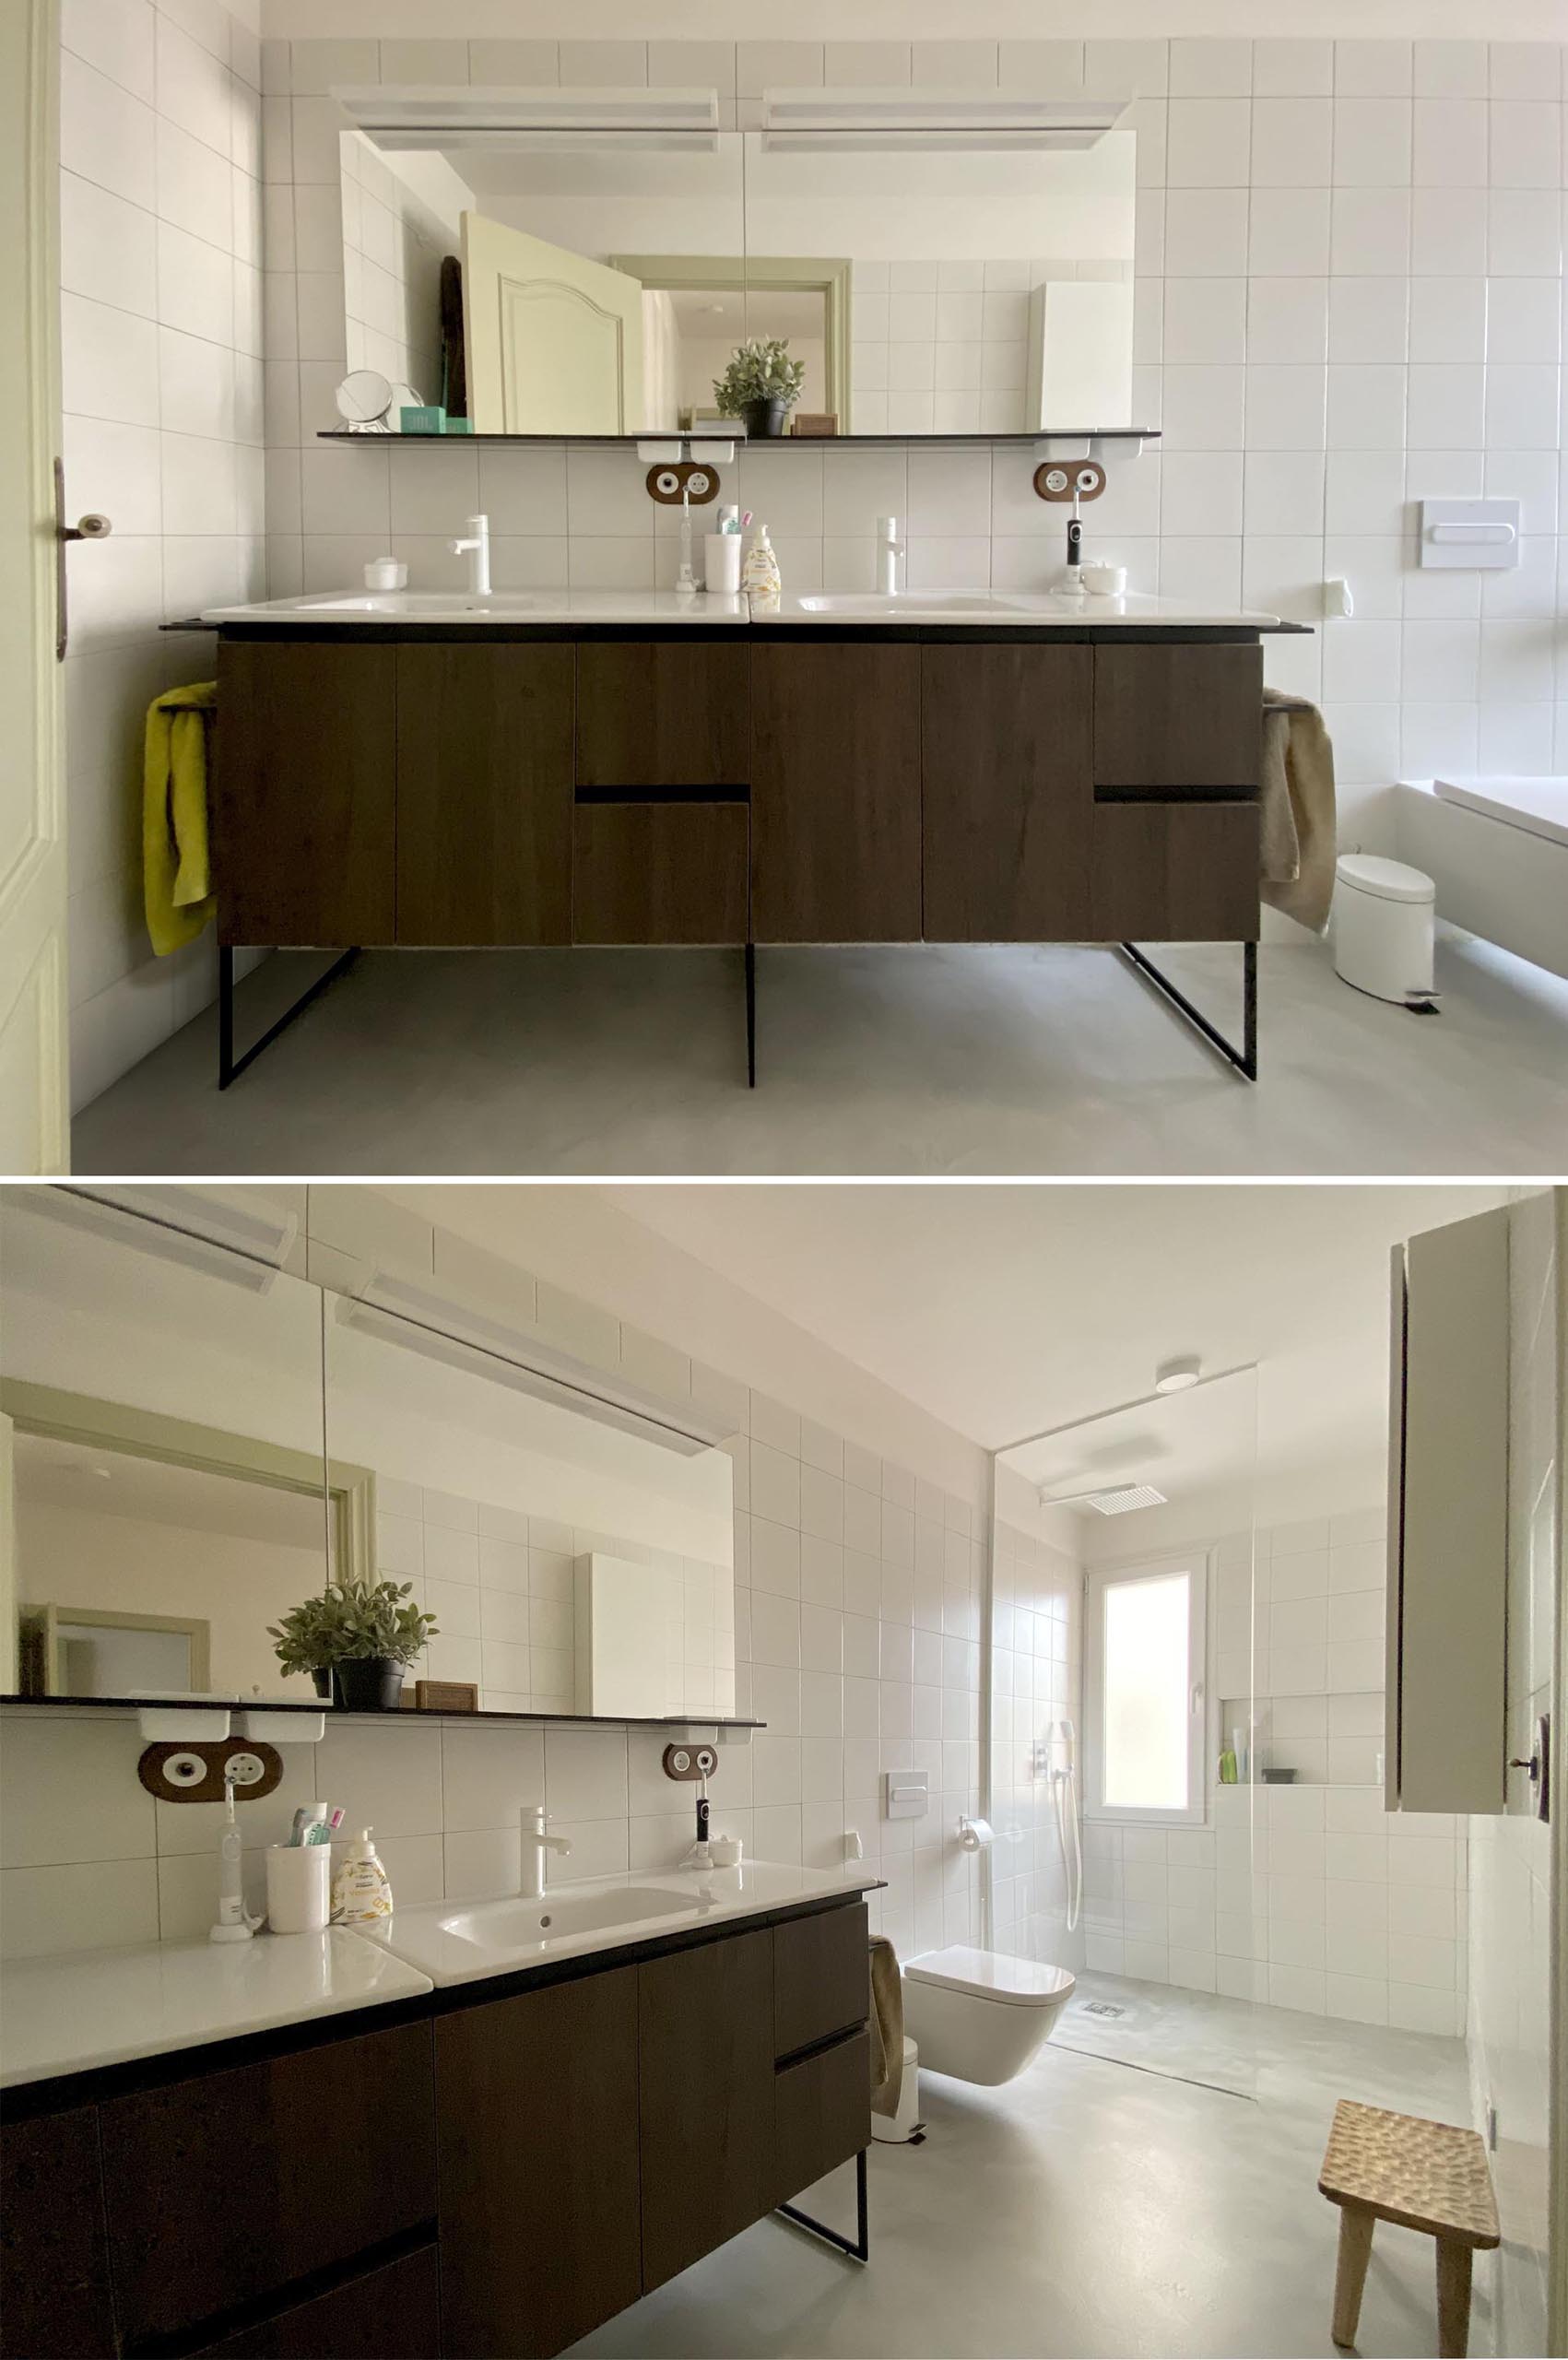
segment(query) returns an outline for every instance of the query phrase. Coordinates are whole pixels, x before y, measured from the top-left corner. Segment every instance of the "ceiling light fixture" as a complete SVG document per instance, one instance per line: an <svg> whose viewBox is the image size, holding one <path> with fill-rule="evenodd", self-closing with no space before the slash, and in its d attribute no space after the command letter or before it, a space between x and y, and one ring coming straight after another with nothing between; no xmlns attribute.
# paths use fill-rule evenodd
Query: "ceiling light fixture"
<svg viewBox="0 0 1568 2360"><path fill-rule="evenodd" d="M1201 1379L1201 1358L1196 1354L1182 1354L1162 1361L1156 1369L1153 1390L1158 1395L1171 1395L1190 1389L1198 1385Z"/></svg>
<svg viewBox="0 0 1568 2360"><path fill-rule="evenodd" d="M1104 1516L1114 1516L1167 1503L1167 1495L1148 1483L1136 1482L1064 1495L1052 1495L1042 1490L1040 1495L1041 1505L1048 1507L1086 1506Z"/></svg>

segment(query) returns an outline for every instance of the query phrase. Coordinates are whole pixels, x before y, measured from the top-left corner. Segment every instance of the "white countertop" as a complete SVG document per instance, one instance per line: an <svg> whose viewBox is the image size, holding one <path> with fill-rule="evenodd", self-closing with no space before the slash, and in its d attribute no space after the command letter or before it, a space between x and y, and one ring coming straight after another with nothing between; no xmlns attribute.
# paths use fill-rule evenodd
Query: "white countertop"
<svg viewBox="0 0 1568 2360"><path fill-rule="evenodd" d="M94 2069L423 1995L431 1989L430 1979L397 1955L351 1931L335 1929L321 1934L258 1935L249 1942L224 1946L199 1940L13 1960L0 1965L0 2087Z"/></svg>
<svg viewBox="0 0 1568 2360"><path fill-rule="evenodd" d="M744 597L674 591L597 591L560 589L492 593L483 597L469 593L371 592L349 588L263 602L206 609L197 620L211 624L297 622L313 627L450 623L477 628L507 624L683 624L703 628L745 627L749 618Z"/></svg>
<svg viewBox="0 0 1568 2360"><path fill-rule="evenodd" d="M746 598L701 593L562 590L475 595L461 593L338 591L205 610L197 620L211 625L404 626L451 624L477 629L505 625L684 625L694 628L745 628L751 620ZM856 629L901 626L1049 629L1068 627L1275 630L1281 619L1267 612L1223 608L1130 593L1119 597L937 589L883 596L852 592L808 592L784 597L777 610L758 612L759 625Z"/></svg>
<svg viewBox="0 0 1568 2360"><path fill-rule="evenodd" d="M466 1904L452 1900L396 1910L391 1920L365 1935L443 1988L509 1974L570 1958L580 1958L671 1935L699 1930L817 1900L851 1899L881 1884L881 1878L865 1864L829 1872L749 1860L737 1870L636 1871L549 1889L541 1897ZM539 1925L561 1911L643 1888L679 1895L675 1906L606 1926L575 1931ZM490 1927L496 1939L482 1945L455 1929L466 1920Z"/></svg>

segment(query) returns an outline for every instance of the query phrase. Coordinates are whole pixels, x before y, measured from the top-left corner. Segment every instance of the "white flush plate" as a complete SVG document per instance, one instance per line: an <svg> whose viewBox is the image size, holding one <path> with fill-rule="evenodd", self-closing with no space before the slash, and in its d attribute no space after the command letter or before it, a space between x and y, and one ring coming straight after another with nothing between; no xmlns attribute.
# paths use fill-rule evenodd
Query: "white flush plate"
<svg viewBox="0 0 1568 2360"><path fill-rule="evenodd" d="M1424 569L1505 570L1518 566L1521 504L1517 499L1424 500L1421 504L1420 565Z"/></svg>

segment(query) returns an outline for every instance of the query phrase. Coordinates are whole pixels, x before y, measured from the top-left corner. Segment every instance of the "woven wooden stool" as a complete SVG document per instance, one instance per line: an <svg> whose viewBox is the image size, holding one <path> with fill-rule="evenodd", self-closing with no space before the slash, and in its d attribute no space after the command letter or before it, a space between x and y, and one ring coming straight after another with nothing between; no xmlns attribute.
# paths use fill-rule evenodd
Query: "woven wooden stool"
<svg viewBox="0 0 1568 2360"><path fill-rule="evenodd" d="M1354 2344L1375 2221L1385 2220L1435 2237L1440 2360L1462 2360L1468 2349L1473 2250L1498 2247L1500 2233L1494 2193L1483 2142L1475 2131L1345 2100L1338 2103L1318 2183L1320 2192L1342 2209L1331 2334L1336 2345Z"/></svg>

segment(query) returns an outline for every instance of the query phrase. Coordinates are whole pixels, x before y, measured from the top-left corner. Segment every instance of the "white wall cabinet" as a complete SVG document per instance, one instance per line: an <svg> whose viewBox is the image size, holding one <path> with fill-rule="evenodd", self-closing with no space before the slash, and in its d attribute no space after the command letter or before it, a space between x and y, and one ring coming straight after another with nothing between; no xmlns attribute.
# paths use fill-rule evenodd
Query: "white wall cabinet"
<svg viewBox="0 0 1568 2360"><path fill-rule="evenodd" d="M1493 1814L1505 1807L1505 1630L1509 1422L1509 1213L1501 1208L1413 1237L1395 1250L1393 1266L1386 1703L1385 1792L1389 1810Z"/></svg>

